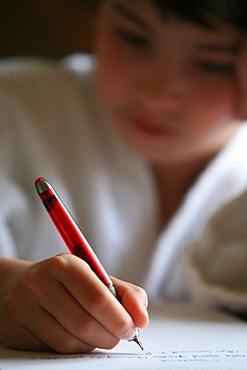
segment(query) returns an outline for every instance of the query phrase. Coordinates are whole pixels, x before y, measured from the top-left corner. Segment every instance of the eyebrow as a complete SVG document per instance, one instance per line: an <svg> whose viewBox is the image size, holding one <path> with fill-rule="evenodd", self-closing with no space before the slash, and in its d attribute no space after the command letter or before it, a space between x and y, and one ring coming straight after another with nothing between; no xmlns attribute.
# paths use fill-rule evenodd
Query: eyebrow
<svg viewBox="0 0 247 370"><path fill-rule="evenodd" d="M152 30L151 29L151 28L148 24L135 14L126 8L124 5L117 1L112 1L112 5L111 5L114 10L122 16L143 29L143 30L148 31Z"/></svg>

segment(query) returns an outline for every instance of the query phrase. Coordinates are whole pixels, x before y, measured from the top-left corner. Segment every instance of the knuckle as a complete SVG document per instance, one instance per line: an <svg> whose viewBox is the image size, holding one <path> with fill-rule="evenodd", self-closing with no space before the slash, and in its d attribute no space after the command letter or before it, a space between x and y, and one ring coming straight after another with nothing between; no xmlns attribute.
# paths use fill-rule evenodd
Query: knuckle
<svg viewBox="0 0 247 370"><path fill-rule="evenodd" d="M88 301L90 308L91 306L92 312L94 312L100 310L103 312L104 310L108 310L110 303L112 299L111 293L108 292L107 288L104 287L104 289L98 289L97 294L94 292L88 295Z"/></svg>
<svg viewBox="0 0 247 370"><path fill-rule="evenodd" d="M126 339L128 339L133 336L130 333L129 335L130 331L131 331L135 330L133 326L133 323L130 317L128 318L123 318L119 319L117 324L116 325L115 330L115 334L117 338Z"/></svg>
<svg viewBox="0 0 247 370"><path fill-rule="evenodd" d="M145 291L142 287L136 286L135 285L135 290L138 295L142 296L146 296L146 292Z"/></svg>
<svg viewBox="0 0 247 370"><path fill-rule="evenodd" d="M55 273L59 281L62 273L63 276L70 276L73 271L74 274L76 270L77 272L78 273L83 274L87 274L89 269L91 272L91 270L88 264L83 260L71 254L67 254L63 253L65 254L60 254L55 256L50 259L50 261L52 264L52 269Z"/></svg>
<svg viewBox="0 0 247 370"><path fill-rule="evenodd" d="M73 328L73 332L76 336L82 340L84 337L89 336L92 331L93 331L94 323L94 319L90 316L86 316L84 317L79 318L81 319L76 320L77 322L76 326Z"/></svg>
<svg viewBox="0 0 247 370"><path fill-rule="evenodd" d="M46 270L48 271L52 271L57 281L59 281L61 280L61 276L68 276L66 275L70 274L71 268L71 255L65 254L61 254L54 256L45 262L47 262Z"/></svg>
<svg viewBox="0 0 247 370"><path fill-rule="evenodd" d="M133 285L134 293L135 297L138 297L138 299L142 300L146 307L148 306L148 297L146 292L142 287L136 286Z"/></svg>
<svg viewBox="0 0 247 370"><path fill-rule="evenodd" d="M68 269L69 261L68 256L64 254L60 254L51 258L48 263L51 263L53 268L55 269L55 271L63 269L66 270Z"/></svg>

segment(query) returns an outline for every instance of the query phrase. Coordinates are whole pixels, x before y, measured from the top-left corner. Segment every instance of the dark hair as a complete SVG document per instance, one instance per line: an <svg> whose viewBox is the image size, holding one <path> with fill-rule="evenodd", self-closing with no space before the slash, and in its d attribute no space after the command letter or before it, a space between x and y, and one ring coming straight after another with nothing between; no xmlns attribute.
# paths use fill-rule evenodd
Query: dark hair
<svg viewBox="0 0 247 370"><path fill-rule="evenodd" d="M247 0L150 0L158 9L162 16L166 18L173 14L186 21L188 21L204 27L211 28L214 24L210 20L211 18L224 23L228 23L242 30L247 30Z"/></svg>

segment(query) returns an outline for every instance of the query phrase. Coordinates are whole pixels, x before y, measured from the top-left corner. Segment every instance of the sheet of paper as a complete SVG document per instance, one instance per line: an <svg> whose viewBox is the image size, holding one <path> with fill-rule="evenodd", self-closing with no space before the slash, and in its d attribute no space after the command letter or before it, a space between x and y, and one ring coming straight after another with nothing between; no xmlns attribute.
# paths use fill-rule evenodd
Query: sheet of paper
<svg viewBox="0 0 247 370"><path fill-rule="evenodd" d="M225 314L214 312L202 312L185 307L168 307L164 309L152 309L150 313L150 323L148 327L140 331L140 337L147 352L142 352L136 344L132 342L121 341L117 347L110 351L96 350L89 354L61 355L54 353L49 353L17 351L0 346L0 370L26 370L30 369L35 370L43 369L47 370L56 369L62 370L69 369L77 370L86 369L105 369L132 370L138 369L147 370L152 369L156 370L163 369L198 369L202 370L211 369L219 370L240 369L247 369L247 323Z"/></svg>

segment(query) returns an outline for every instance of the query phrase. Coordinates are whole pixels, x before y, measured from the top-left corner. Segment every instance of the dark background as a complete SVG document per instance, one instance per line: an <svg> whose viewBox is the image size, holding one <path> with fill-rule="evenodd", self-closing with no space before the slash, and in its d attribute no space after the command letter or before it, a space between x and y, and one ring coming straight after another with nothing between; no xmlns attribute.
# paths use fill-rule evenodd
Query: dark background
<svg viewBox="0 0 247 370"><path fill-rule="evenodd" d="M0 57L19 56L36 56L58 58L71 53L83 51L87 52L91 52L91 43L93 32L93 15L97 7L99 0L0 0Z"/></svg>

